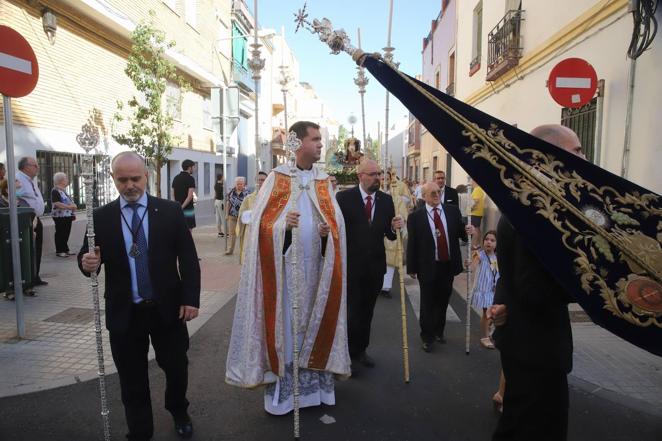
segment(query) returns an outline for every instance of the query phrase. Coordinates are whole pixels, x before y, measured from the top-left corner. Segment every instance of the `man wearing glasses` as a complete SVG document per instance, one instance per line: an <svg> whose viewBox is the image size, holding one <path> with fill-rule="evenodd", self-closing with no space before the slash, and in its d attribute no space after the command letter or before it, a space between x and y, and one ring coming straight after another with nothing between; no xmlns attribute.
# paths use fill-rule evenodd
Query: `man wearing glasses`
<svg viewBox="0 0 662 441"><path fill-rule="evenodd" d="M47 285L47 282L43 281L39 276L43 239L43 226L39 218L44 215L44 200L41 192L34 180L38 173L39 167L34 157L27 156L20 159L18 163L18 172L16 177L21 183L23 193L21 197L35 212L36 219L35 234L35 269L34 286Z"/></svg>
<svg viewBox="0 0 662 441"><path fill-rule="evenodd" d="M397 230L403 227L403 218L395 216L394 204L391 196L379 190L381 173L377 163L372 160L364 160L358 167L359 186L339 192L336 197L345 221L347 242L347 294L348 316L348 340L350 356L352 360L352 375L356 375L359 364L371 368L375 366L375 361L365 352L369 344L371 323L376 300L381 288L386 270L386 261L384 238L395 240Z"/></svg>

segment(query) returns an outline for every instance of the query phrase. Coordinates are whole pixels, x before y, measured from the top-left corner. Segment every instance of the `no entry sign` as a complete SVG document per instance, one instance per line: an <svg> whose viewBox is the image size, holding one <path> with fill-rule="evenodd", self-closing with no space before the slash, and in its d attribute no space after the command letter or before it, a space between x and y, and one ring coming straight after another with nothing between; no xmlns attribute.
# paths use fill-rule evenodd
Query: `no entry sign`
<svg viewBox="0 0 662 441"><path fill-rule="evenodd" d="M6 96L15 98L22 97L29 94L33 90L37 83L39 75L38 64L34 52L28 42L17 32L9 27L0 25L0 93Z"/></svg>
<svg viewBox="0 0 662 441"><path fill-rule="evenodd" d="M566 107L577 108L589 103L594 96L598 84L597 75L593 67L585 60L578 58L568 58L557 64L551 71L548 80L548 89L553 99L560 105Z"/></svg>

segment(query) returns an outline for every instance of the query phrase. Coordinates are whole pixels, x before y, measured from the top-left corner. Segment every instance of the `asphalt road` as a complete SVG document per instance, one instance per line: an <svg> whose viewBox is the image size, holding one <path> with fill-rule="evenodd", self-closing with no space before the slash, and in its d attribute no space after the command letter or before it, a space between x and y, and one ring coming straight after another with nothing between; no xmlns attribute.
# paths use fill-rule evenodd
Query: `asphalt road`
<svg viewBox="0 0 662 441"><path fill-rule="evenodd" d="M468 357L464 352L464 324L450 323L447 330L448 345L436 345L432 354L422 352L418 336L418 328L413 311L409 309L409 323L411 382L404 385L402 374L400 303L396 293L393 299L378 299L370 353L378 363L374 369L364 369L357 378L335 383L337 405L301 410L301 440L331 441L354 440L415 441L442 440L489 440L497 419L491 405L491 397L497 385L499 368L498 353L480 348L474 325L472 352ZM225 359L234 308L234 300L221 310L193 337L190 352L189 410L195 424L195 440L287 440L292 438L292 420L290 416L280 417L269 416L263 411L263 390L241 390L224 384ZM102 439L97 382L91 381L67 387L31 394L0 399L0 440L15 441L26 440L81 441ZM646 414L571 385L570 440L660 441L662 432L662 420L653 413ZM163 407L164 376L153 361L150 372L155 424L155 440L178 440L170 416ZM112 374L107 380L113 440L122 440L126 431L117 376ZM464 304L456 295L451 302L462 316Z"/></svg>

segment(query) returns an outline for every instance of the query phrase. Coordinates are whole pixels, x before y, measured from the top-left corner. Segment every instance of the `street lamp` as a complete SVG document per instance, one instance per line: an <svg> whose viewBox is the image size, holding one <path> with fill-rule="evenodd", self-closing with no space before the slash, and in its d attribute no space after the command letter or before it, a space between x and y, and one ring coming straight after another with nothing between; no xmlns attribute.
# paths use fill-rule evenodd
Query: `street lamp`
<svg viewBox="0 0 662 441"><path fill-rule="evenodd" d="M358 71L357 76L354 80L355 83L358 87L361 100L362 127L364 149L367 149L366 137L365 116L365 112L364 97L367 85L369 81L364 72L364 67L358 65L357 70ZM361 37L360 28L358 28L358 41L359 49L361 49Z"/></svg>
<svg viewBox="0 0 662 441"><path fill-rule="evenodd" d="M354 125L357 121L357 117L355 115L351 114L348 118L348 122L351 126L351 133L352 139L354 136Z"/></svg>
<svg viewBox="0 0 662 441"><path fill-rule="evenodd" d="M254 102L255 114L255 150L256 164L255 177L258 173L261 170L259 128L259 109L258 105L259 97L259 81L261 78L261 72L265 65L265 59L260 58L260 47L262 46L258 41L258 0L254 0L254 42L250 46L253 48L251 52L252 56L248 61L248 67L253 73L252 77L255 82L255 98Z"/></svg>
<svg viewBox="0 0 662 441"><path fill-rule="evenodd" d="M45 8L42 12L42 21L43 29L51 45L55 45L55 40L57 28L57 18L55 14L49 9Z"/></svg>

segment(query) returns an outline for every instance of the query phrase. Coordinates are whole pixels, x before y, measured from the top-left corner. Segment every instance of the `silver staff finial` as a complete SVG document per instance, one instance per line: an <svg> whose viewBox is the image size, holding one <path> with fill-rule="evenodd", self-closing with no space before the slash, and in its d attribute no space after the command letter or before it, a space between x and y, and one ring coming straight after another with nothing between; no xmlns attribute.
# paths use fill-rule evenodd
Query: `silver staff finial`
<svg viewBox="0 0 662 441"><path fill-rule="evenodd" d="M288 134L285 144L285 148L288 153L292 155L302 146L302 142L297 136L296 132L290 131Z"/></svg>
<svg viewBox="0 0 662 441"><path fill-rule="evenodd" d="M87 154L97 146L99 141L99 131L97 126L90 121L88 121L83 125L80 133L76 137L78 144L84 149Z"/></svg>
<svg viewBox="0 0 662 441"><path fill-rule="evenodd" d="M320 40L326 44L331 48L331 53L335 55L341 52L345 52L354 58L355 54L359 56L364 54L361 50L351 45L351 42L346 32L342 29L334 30L331 21L325 17L321 20L313 19L312 23L307 19L308 15L306 11L306 3L295 15L295 22L297 23L296 32L300 28L304 28L314 34L318 34Z"/></svg>

